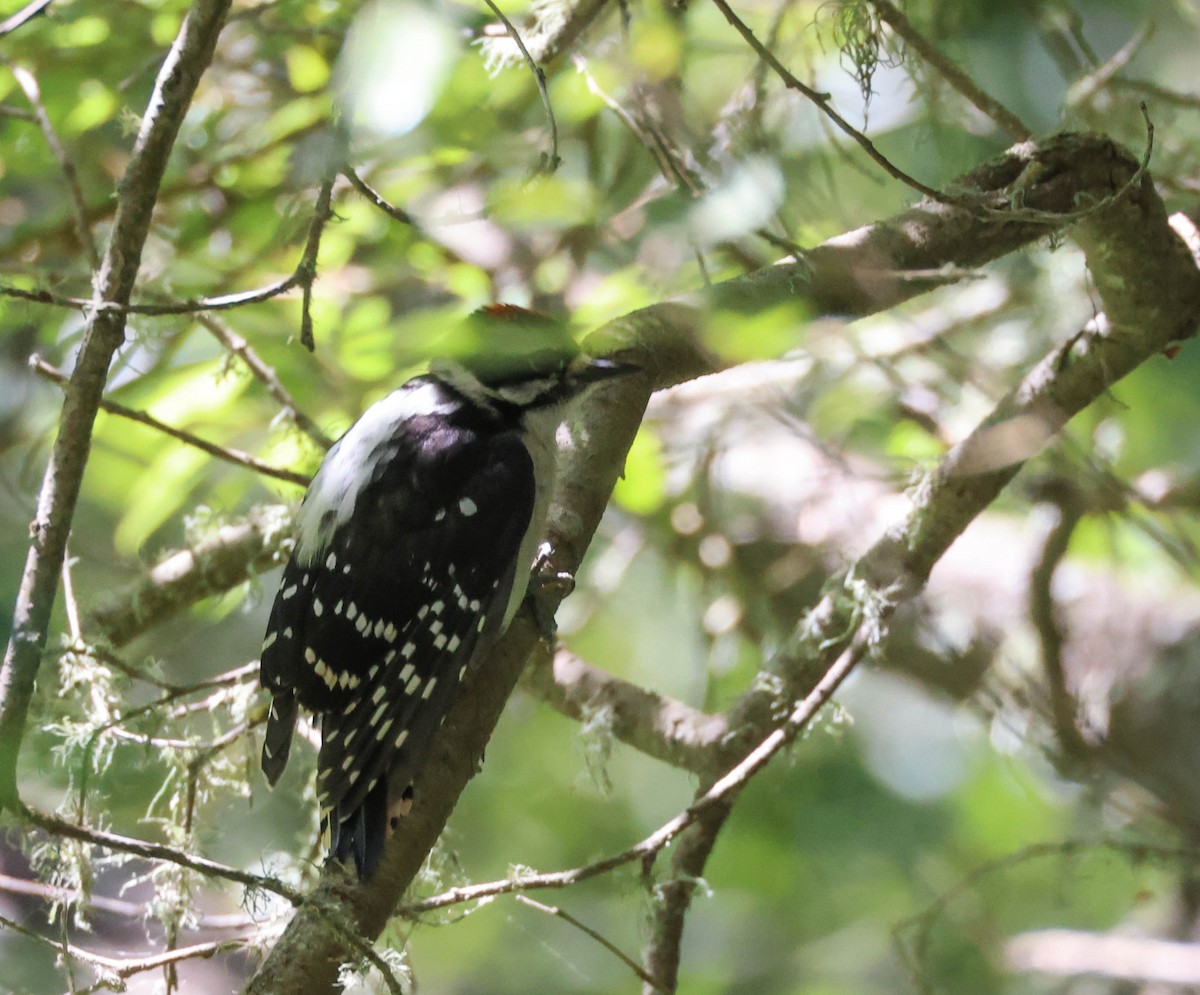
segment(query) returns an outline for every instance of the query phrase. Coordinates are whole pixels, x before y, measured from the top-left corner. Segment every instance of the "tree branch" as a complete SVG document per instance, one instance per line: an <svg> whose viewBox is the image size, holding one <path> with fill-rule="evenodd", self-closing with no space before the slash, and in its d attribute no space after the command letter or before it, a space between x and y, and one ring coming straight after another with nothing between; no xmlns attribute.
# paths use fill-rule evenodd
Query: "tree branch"
<svg viewBox="0 0 1200 995"><path fill-rule="evenodd" d="M998 100L980 88L970 76L939 51L935 45L918 32L902 11L888 0L871 0L881 19L915 52L923 59L956 90L982 113L989 118L1012 139L1025 140L1032 137L1032 133L1018 117Z"/></svg>
<svg viewBox="0 0 1200 995"><path fill-rule="evenodd" d="M124 340L125 316L119 310L97 309L89 314L81 348L64 403L57 436L39 496L37 512L31 528L32 539L14 611L11 637L0 673L0 810L18 807L17 760L37 670L46 641L67 539L89 452L93 427L111 360ZM94 301L127 304L131 297L155 202L169 156L201 75L210 64L230 0L195 0L160 71L121 184L117 214L94 286Z"/></svg>
<svg viewBox="0 0 1200 995"><path fill-rule="evenodd" d="M708 714L669 697L640 687L593 666L560 645L551 655L542 645L535 649L522 676L522 687L535 697L576 721L582 721L588 713L603 709L612 715L612 734L619 740L648 755L678 768L701 774L718 772L717 764L721 758L720 745L729 728L726 716Z"/></svg>
<svg viewBox="0 0 1200 995"><path fill-rule="evenodd" d="M68 943L65 938L59 943L5 916L0 916L0 926L49 947L58 956L66 955L86 965L98 974L101 980L81 993L82 995L103 989L118 990L125 988L123 982L137 974L195 958L209 958L219 953L246 947L251 942L249 938L231 938L208 942L141 957L111 958ZM80 991L72 985L72 993Z"/></svg>
<svg viewBox="0 0 1200 995"><path fill-rule="evenodd" d="M671 878L655 887L650 936L642 955L644 969L652 980L643 986L643 995L652 995L656 992L674 992L677 988L685 920L719 834L724 826L736 800L735 794L708 808L697 821L681 834L671 858Z"/></svg>
<svg viewBox="0 0 1200 995"><path fill-rule="evenodd" d="M0 38L16 30L45 11L54 0L33 0L31 2L0 23Z"/></svg>
<svg viewBox="0 0 1200 995"><path fill-rule="evenodd" d="M840 131L858 144L870 158L888 174L929 198L939 201L948 199L944 195L901 170L882 154L866 134L852 126L833 108L829 93L820 93L803 83L783 65L770 49L763 45L748 27L724 0L711 0L730 24L767 65L777 74L787 88L797 91L813 103Z"/></svg>
<svg viewBox="0 0 1200 995"><path fill-rule="evenodd" d="M223 347L242 361L256 379L260 381L290 419L320 447L327 450L333 445L333 440L318 427L315 422L299 408L294 399L280 381L274 369L264 362L246 340L223 321L211 313L199 313L196 320L204 327L221 343Z"/></svg>
<svg viewBox="0 0 1200 995"><path fill-rule="evenodd" d="M88 222L87 209L74 164L60 138L43 104L39 85L32 73L0 56L0 63L6 65L25 94L48 146L63 174L72 205L72 218L79 243L86 255L91 268L96 271L100 265L100 257Z"/></svg>
<svg viewBox="0 0 1200 995"><path fill-rule="evenodd" d="M1052 481L1040 490L1044 505L1053 511L1053 519L1046 528L1039 558L1030 574L1028 594L1029 615L1038 636L1043 668L1046 678L1055 734L1065 757L1080 758L1086 753L1086 745L1080 734L1077 718L1077 704L1069 686L1063 664L1064 631L1053 590L1053 577L1068 550L1071 538L1083 515L1082 497L1072 481Z"/></svg>
<svg viewBox="0 0 1200 995"><path fill-rule="evenodd" d="M1040 143L1026 143L964 177L958 184L994 213L987 222L959 204L925 201L897 218L832 240L798 262L776 266L720 285L691 302L653 305L611 323L588 339L590 351L614 353L641 366L645 374L595 390L582 412L576 438L587 439L566 461L551 521L551 538L559 566L572 571L586 550L651 391L713 369L717 362L697 344L704 318L716 307L745 313L800 300L818 313L866 314L921 292L921 283L900 278L901 270L980 265L1050 230L1045 219L1055 213L1068 224L1082 197L1111 204L1087 218L1085 236L1108 247L1092 266L1124 265L1133 240L1156 266L1145 286L1122 289L1114 279L1097 277L1106 306L1119 315L1145 305L1145 323L1118 322L1124 334L1088 341L1078 355L1048 357L969 439L952 451L918 493L907 521L883 537L858 564L851 579L860 588L849 611L827 598L800 634L798 649L824 647L816 656L797 655L784 668L790 690L812 689L792 715L693 807L623 855L587 867L588 876L654 853L761 766L804 725L881 633L894 606L918 593L940 555L1066 419L1106 391L1111 382L1172 341L1189 335L1200 310L1200 279L1191 258L1166 223L1165 212L1144 175L1118 202L1111 202L1139 173L1138 161L1105 138L1065 134ZM415 807L389 845L377 877L364 886L337 870L326 871L313 902L342 901L366 935L376 935L439 834L466 782L474 775L485 745L536 639L536 625L522 613L451 712L430 762L415 783ZM306 906L293 919L248 992L327 990L348 951ZM831 668L825 660L845 640L847 614L862 613L858 637ZM581 878L574 873L540 877L549 887ZM1014 208L1011 185L1020 181L1020 206ZM519 887L508 883L483 895Z"/></svg>
<svg viewBox="0 0 1200 995"><path fill-rule="evenodd" d="M146 426L202 451L221 460L254 472L303 487L308 485L309 477L289 470L272 466L243 451L209 442L191 433L171 426L145 412L129 408L124 405L102 398L99 404L101 410ZM54 366L36 355L30 358L30 367L39 375L65 389L70 379Z"/></svg>
<svg viewBox="0 0 1200 995"><path fill-rule="evenodd" d="M514 897L519 903L568 923L601 945L624 963L647 984L651 986L651 991L662 991L655 986L652 978L634 961L614 944L601 934L558 906L551 906L534 900L524 895L518 894Z"/></svg>
<svg viewBox="0 0 1200 995"><path fill-rule="evenodd" d="M283 505L272 505L257 509L243 520L221 526L194 546L169 555L154 566L139 584L91 614L87 625L97 627L100 635L114 646L120 646L208 597L223 594L248 580L257 573L279 565L284 540L290 533L290 512Z"/></svg>
<svg viewBox="0 0 1200 995"><path fill-rule="evenodd" d="M115 852L128 854L148 860L163 861L201 873L208 877L226 880L241 884L251 890L259 889L271 892L298 906L304 897L294 889L273 878L249 873L227 865L165 845L125 836L66 821L55 816L24 807L21 814L28 823L58 837L73 839Z"/></svg>
<svg viewBox="0 0 1200 995"><path fill-rule="evenodd" d="M649 864L662 850L709 813L730 805L741 790L771 759L790 744L808 725L870 648L869 632L862 628L848 647L831 663L810 694L792 709L786 720L778 725L734 766L697 797L691 805L636 844L621 852L573 869L542 874L526 874L498 881L459 887L401 908L399 912L409 915L499 895L530 890L563 888L587 880L634 862Z"/></svg>

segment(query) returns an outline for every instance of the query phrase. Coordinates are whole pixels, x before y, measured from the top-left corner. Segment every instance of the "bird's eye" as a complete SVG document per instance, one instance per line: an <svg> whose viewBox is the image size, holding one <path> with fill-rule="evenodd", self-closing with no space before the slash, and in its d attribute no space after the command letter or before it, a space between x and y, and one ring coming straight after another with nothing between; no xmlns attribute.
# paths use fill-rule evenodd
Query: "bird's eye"
<svg viewBox="0 0 1200 995"><path fill-rule="evenodd" d="M561 351L550 349L543 349L532 353L529 357L529 368L533 371L545 375L559 373L566 367L568 359Z"/></svg>

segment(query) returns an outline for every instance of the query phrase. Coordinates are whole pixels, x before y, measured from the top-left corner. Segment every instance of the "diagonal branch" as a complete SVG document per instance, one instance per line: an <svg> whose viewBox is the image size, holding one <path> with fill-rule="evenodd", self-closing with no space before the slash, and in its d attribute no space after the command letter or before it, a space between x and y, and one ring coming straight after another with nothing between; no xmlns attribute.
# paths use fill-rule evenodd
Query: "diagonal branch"
<svg viewBox="0 0 1200 995"><path fill-rule="evenodd" d="M14 611L12 632L0 674L0 810L17 808L17 761L33 687L46 640L68 536L90 448L92 432L110 364L125 335L125 316L120 310L96 309L89 313L83 341L65 400L53 451L46 470L31 531L32 539ZM159 187L174 143L201 76L211 61L230 0L195 0L161 68L121 184L118 210L94 286L94 300L127 304L131 298Z"/></svg>
<svg viewBox="0 0 1200 995"><path fill-rule="evenodd" d="M274 369L267 364L241 335L214 314L201 312L197 316L197 321L213 335L227 351L236 356L245 364L255 378L260 381L282 409L284 413L322 449L330 448L334 441L306 414L302 411L280 380Z"/></svg>
<svg viewBox="0 0 1200 995"><path fill-rule="evenodd" d="M593 666L560 645L552 654L543 645L536 648L522 677L522 688L569 718L582 721L586 714L604 709L610 713L612 734L620 741L675 767L701 774L719 773L720 745L729 730L727 717L706 713L667 696L643 688Z"/></svg>
<svg viewBox="0 0 1200 995"><path fill-rule="evenodd" d="M79 182L77 170L43 104L39 85L32 73L0 56L0 64L7 66L24 93L53 156L62 171L72 205L72 218L78 242L84 251L93 270L99 269L100 263L98 250L88 222L87 207Z"/></svg>
<svg viewBox="0 0 1200 995"><path fill-rule="evenodd" d="M671 878L656 886L650 926L650 936L643 951L643 968L653 981L643 986L643 995L652 995L656 992L673 992L677 989L685 920L718 836L725 824L736 800L736 794L706 810L695 823L682 833L671 856Z"/></svg>
<svg viewBox="0 0 1200 995"><path fill-rule="evenodd" d="M97 628L101 637L114 646L121 646L208 597L218 596L247 581L257 573L279 565L283 542L290 532L289 510L279 504L259 508L242 520L223 525L195 545L171 554L152 567L145 577L130 590L95 610L88 619L88 626Z"/></svg>
<svg viewBox="0 0 1200 995"><path fill-rule="evenodd" d="M243 451L209 442L191 433L167 424L143 411L134 409L102 397L99 406L101 410L146 426L211 455L216 458L270 477L303 487L307 486L310 478L305 475L273 466ZM30 358L30 367L49 381L65 388L69 382L69 378L54 366L36 355Z"/></svg>
<svg viewBox="0 0 1200 995"><path fill-rule="evenodd" d="M577 429L586 446L577 447L565 464L550 528L559 567L574 570L587 548L652 391L711 370L716 361L697 344L708 316L715 310L747 314L789 302L804 304L814 313L864 315L921 293L923 284L903 278L903 271L977 266L1046 234L1054 215L1069 225L1081 200L1109 204L1078 226L1103 300L1120 333L1084 341L1070 354L1049 356L970 438L952 451L916 495L909 519L883 536L858 564L839 600L825 599L797 636L797 646L780 665L791 700L802 702L779 727L773 701L753 699L735 715L737 732L729 744L745 758L688 810L624 854L588 867L587 877L654 853L740 786L793 738L882 634L894 606L918 593L941 554L1057 429L1123 375L1173 341L1190 335L1200 312L1200 279L1190 256L1168 226L1164 210L1147 179L1132 156L1103 137L1064 134L1040 143L1025 143L962 178L957 185L993 213L987 221L956 203L928 200L892 219L831 240L798 262L781 264L720 285L690 302L653 305L609 324L589 339L592 352L611 352L640 365L645 374L599 388L590 396ZM532 618L521 614L451 713L428 766L415 784L415 806L391 842L377 876L366 886L329 869L310 900L317 906L340 900L367 936L377 935L436 840L465 785L478 769L485 744L537 638ZM349 950L306 906L297 913L247 991L327 991ZM536 879L554 887L580 879L576 871ZM510 881L480 895L520 889ZM1133 273L1137 283L1117 280L1120 268Z"/></svg>
<svg viewBox="0 0 1200 995"><path fill-rule="evenodd" d="M711 0L730 24L756 53L779 77L788 88L797 91L813 103L840 131L858 144L871 159L892 177L899 180L929 198L940 201L948 199L942 194L906 173L884 156L866 134L855 128L833 108L829 94L818 92L801 82L752 32L725 0Z"/></svg>
<svg viewBox="0 0 1200 995"><path fill-rule="evenodd" d="M30 0L32 1L0 23L0 38L16 30L45 11L54 0Z"/></svg>
<svg viewBox="0 0 1200 995"><path fill-rule="evenodd" d="M1017 115L980 87L972 77L939 51L937 47L917 30L901 9L888 0L871 0L881 19L915 52L928 63L957 91L1013 139L1025 140L1034 136Z"/></svg>
<svg viewBox="0 0 1200 995"><path fill-rule="evenodd" d="M502 894L531 890L555 889L579 883L632 863L649 861L687 830L706 816L730 805L745 785L804 730L871 647L871 638L865 629L860 629L850 646L834 660L808 696L796 705L783 723L779 725L708 789L700 794L690 806L634 845L619 853L576 868L543 874L530 874L488 883L459 887L402 908L401 912L410 915Z"/></svg>

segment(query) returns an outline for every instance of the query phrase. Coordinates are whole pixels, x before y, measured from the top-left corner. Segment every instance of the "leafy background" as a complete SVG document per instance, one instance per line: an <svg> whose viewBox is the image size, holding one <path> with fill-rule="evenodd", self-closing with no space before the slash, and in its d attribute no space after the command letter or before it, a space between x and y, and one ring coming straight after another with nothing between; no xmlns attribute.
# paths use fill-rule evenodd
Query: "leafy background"
<svg viewBox="0 0 1200 995"><path fill-rule="evenodd" d="M259 288L292 272L302 255L318 184L341 155L412 223L397 222L341 181L322 237L311 314L317 350L299 346L302 302L298 292L212 316L247 342L330 438L418 366L449 317L498 299L569 316L580 332L638 307L765 264L785 253L757 232L806 246L901 210L917 194L885 176L811 105L766 72L712 4L610 6L581 39L557 51L551 41L573 11L556 2L504 6L544 64L562 164L548 172L549 121L527 65L482 4L283 2L237 6L174 151L141 273L141 300L177 302ZM1179 931L1192 871L1172 858L1173 818L1136 789L1060 763L1043 715L1020 691L1038 681L1037 642L1026 620L994 636L996 669L962 695L889 664L858 674L827 719L747 791L715 853L687 930L681 991L831 994L911 989L978 993L1117 990L1012 971L1003 944L1014 934L1049 926L1164 935ZM1041 356L1080 329L1098 307L1076 249L1050 242L882 317L850 324L788 312L712 316L707 344L734 361L774 360L765 388L728 403L702 396L653 409L561 625L570 647L612 673L711 710L726 706L748 685L792 616L744 554L768 538L761 493L738 492L729 464L743 452L758 484L789 459L781 434L813 442L896 499ZM138 118L187 6L168 2L60 3L0 41L0 283L87 298L90 270L66 184L13 68L35 76L43 109L75 166L89 229L102 240ZM1098 128L1140 151L1146 143L1141 98L1155 123L1154 175L1170 209L1191 207L1195 194L1197 8L1186 2L926 3L907 5L914 24L1035 131ZM301 875L313 853L309 756L269 795L257 773L252 735L219 753L201 779L191 827L179 828L189 755L103 735L85 752L95 729L154 697L154 689L96 661L47 659L21 781L28 802L74 806L86 768L88 809L121 832L171 840L237 866ZM688 804L695 781L612 741L601 714L583 727L518 694L421 887L503 877L514 864L553 870L621 849ZM1166 625L1196 620L1193 510L1096 498L1153 479L1189 479L1198 469L1194 348L1142 368L1081 417L1030 473L1076 480L1091 502L1070 543L1074 569L1160 602ZM1010 142L872 19L870 3L753 3L741 13L795 73L818 88L901 169L938 188ZM162 556L267 503L295 504L301 493L113 415L101 415L71 544L73 587L85 619ZM322 452L196 315L133 316L108 397L210 441L307 473ZM507 898L395 929L426 992L620 991L637 984L626 965L570 925ZM31 354L68 369L84 323L78 311L0 296L0 602L14 599L38 485L62 393L28 369ZM237 916L241 894L121 861L100 866L11 837L0 871L25 879L30 858L44 874L147 906L147 920L96 911L71 934L91 950L149 949L194 911ZM268 572L160 627L119 653L129 669L188 684L253 661L276 577ZM631 955L641 946L651 896L633 870L548 896ZM998 575L1023 574L1046 511L1022 485L987 516L1010 539L990 547ZM65 988L51 949L0 930L1 988L39 993ZM181 724L148 713L126 723L134 733L209 738L254 714L247 686ZM919 964L913 923L968 875L1027 846L1070 839L1096 842L1017 860L971 883L930 925ZM186 990L223 990L255 962L247 952L181 970ZM0 888L0 913L57 936L39 903ZM877 534L865 511L856 532L859 549Z"/></svg>

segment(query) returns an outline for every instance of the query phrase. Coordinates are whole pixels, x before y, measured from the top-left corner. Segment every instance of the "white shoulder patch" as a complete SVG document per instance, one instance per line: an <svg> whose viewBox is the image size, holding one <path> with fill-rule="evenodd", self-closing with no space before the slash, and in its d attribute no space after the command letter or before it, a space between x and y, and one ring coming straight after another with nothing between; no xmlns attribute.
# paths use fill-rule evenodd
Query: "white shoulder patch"
<svg viewBox="0 0 1200 995"><path fill-rule="evenodd" d="M296 520L297 545L296 554L301 566L308 566L324 551L335 529L351 518L360 492L370 477L372 455L409 419L422 415L444 413L452 407L452 402L436 383L410 381L370 407L363 414L327 453L305 496Z"/></svg>

